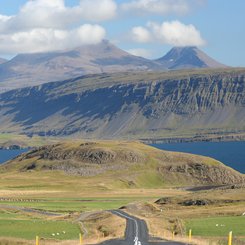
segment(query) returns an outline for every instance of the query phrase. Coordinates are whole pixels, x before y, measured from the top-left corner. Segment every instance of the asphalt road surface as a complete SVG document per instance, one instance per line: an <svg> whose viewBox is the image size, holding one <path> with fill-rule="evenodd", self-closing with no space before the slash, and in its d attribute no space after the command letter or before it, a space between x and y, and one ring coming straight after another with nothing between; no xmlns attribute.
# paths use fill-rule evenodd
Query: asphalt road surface
<svg viewBox="0 0 245 245"><path fill-rule="evenodd" d="M145 222L146 221L141 220L126 213L122 211L116 210L118 211L111 211L112 213L124 218L127 220L127 224L125 234L125 240L114 240L106 241L100 244L101 245L184 245L183 243L173 242L162 240L157 239L159 240L151 241L154 239L149 239L149 236L147 226Z"/></svg>

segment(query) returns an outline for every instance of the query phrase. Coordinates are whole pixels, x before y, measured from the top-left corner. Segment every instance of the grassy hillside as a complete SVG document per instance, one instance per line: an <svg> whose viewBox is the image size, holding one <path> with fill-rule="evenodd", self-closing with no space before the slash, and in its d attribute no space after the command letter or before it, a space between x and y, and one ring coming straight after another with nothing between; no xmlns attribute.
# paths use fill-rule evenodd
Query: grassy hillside
<svg viewBox="0 0 245 245"><path fill-rule="evenodd" d="M41 136L28 137L28 136L24 134L18 135L20 134L16 134L2 133L4 134L0 134L0 148L6 149L7 148L12 146L15 145L19 146L21 148L36 147L49 144L53 144L63 139L61 137L57 138L53 137L39 137Z"/></svg>
<svg viewBox="0 0 245 245"><path fill-rule="evenodd" d="M157 149L138 142L111 141L84 142L80 141L68 142L40 147L23 154L15 159L1 166L0 171L2 178L14 183L29 176L25 184L23 183L17 187L21 189L23 185L32 189L52 188L52 186L59 187L66 189L81 187L88 189L96 188L101 190L123 188L160 188L168 186L187 186L213 184L212 185L241 183L245 179L243 175L225 166L221 163L211 158L188 154L163 151ZM10 180L7 176L13 176ZM55 177L55 181L50 180Z"/></svg>
<svg viewBox="0 0 245 245"><path fill-rule="evenodd" d="M219 162L211 158L188 154L163 151L138 142L116 141L93 141L69 140L58 143L39 147L21 155L15 159L0 166L0 214L3 233L0 237L0 242L14 244L21 238L34 240L36 233L44 238L45 244L54 244L52 232L58 233L66 231L65 235L56 236L57 241L64 239L76 239L63 244L77 244L79 229L83 232L79 219L90 233L84 238L86 245L90 240L94 245L97 241L123 235L125 227L125 220L101 212L101 215L90 214L86 212L119 208L128 204L135 205L134 211L140 211L138 203L150 203L146 211L149 218L153 215L158 217L153 219L155 225L164 221L162 214L166 215L166 211L160 215L160 208L165 208L165 204L153 204L159 206L156 212L152 208L152 203L161 197L172 197L167 205L168 209L167 217L181 214L181 218L185 218L182 209L178 209L180 200L189 200L193 195L188 196L189 192L177 187L201 185L221 185L226 184L239 185L245 182L244 176ZM166 230L174 223L166 222ZM220 203L217 203L217 212L220 212ZM150 224L150 231L154 234L154 230ZM23 240L23 244L28 244L27 240ZM118 224L111 227L111 222ZM205 199L212 199L206 195ZM220 196L214 192L214 196ZM195 209L195 215L199 211ZM50 213L56 215L50 217ZM26 227L31 227L27 231Z"/></svg>
<svg viewBox="0 0 245 245"><path fill-rule="evenodd" d="M139 203L128 205L125 209L126 211L146 220L148 225L150 234L159 237L164 237L171 240L173 231L176 234L174 239L188 244L188 237L189 229L192 229L192 240L193 244L216 244L223 245L227 244L227 239L229 231L233 231L233 243L236 244L243 245L245 236L244 225L245 220L243 215L245 202L245 188L241 186L231 186L221 187L209 190L196 191L174 196L164 195L159 199L152 202L147 202L143 201Z"/></svg>

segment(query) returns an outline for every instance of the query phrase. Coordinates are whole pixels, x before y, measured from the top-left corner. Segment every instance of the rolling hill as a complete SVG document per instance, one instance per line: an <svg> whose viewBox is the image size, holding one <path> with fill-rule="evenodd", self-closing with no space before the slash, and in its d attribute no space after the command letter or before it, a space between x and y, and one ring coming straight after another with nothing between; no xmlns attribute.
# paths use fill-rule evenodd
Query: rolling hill
<svg viewBox="0 0 245 245"><path fill-rule="evenodd" d="M114 188L118 187L127 188L141 188L171 186L213 185L234 184L241 184L245 182L245 176L241 174L217 161L211 158L183 153L177 153L159 150L138 142L114 141L91 141L87 142L83 141L66 141L66 142L40 147L23 154L15 159L0 166L0 173L16 174L15 176L21 175L25 173L29 173L33 175L42 172L49 176L62 172L71 178L79 178L84 178L84 181L93 181L93 185L99 185L102 180L104 188Z"/></svg>
<svg viewBox="0 0 245 245"><path fill-rule="evenodd" d="M200 136L204 135L221 137L230 134L245 134L245 69L233 69L229 69L181 71L165 72L149 72L89 75L60 82L49 83L38 86L15 90L0 94L0 133L18 133L30 135L53 136L67 136L71 135L84 138L96 138L153 139Z"/></svg>

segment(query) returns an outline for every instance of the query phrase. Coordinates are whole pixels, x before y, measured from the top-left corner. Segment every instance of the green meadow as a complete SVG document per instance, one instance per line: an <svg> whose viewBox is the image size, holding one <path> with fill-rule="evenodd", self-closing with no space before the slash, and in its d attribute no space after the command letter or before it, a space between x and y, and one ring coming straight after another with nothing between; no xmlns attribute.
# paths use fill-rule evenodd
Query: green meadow
<svg viewBox="0 0 245 245"><path fill-rule="evenodd" d="M29 216L23 214L5 211L1 210L0 213L0 225L1 237L23 238L24 239L33 240L37 235L41 238L49 239L53 238L57 239L62 240L76 239L80 233L80 229L78 224L74 224L70 222L64 221L59 221L45 220L40 218Z"/></svg>
<svg viewBox="0 0 245 245"><path fill-rule="evenodd" d="M231 231L233 232L233 236L244 236L245 234L245 217L243 216L233 216L229 217L218 217L202 218L198 218L187 220L186 223L187 230L192 229L193 236L213 236L222 237L227 236L230 231Z"/></svg>

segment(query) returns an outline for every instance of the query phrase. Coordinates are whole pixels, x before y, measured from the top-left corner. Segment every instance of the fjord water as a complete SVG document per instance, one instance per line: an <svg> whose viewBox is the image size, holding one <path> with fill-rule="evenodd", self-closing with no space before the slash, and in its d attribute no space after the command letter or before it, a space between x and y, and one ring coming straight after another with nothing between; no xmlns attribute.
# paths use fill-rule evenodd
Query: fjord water
<svg viewBox="0 0 245 245"><path fill-rule="evenodd" d="M201 155L208 156L216 159L222 162L226 165L229 166L242 173L245 173L245 141L238 141L234 142L201 142L187 143L155 144L150 144L153 146L160 149L171 151L183 152Z"/></svg>
<svg viewBox="0 0 245 245"><path fill-rule="evenodd" d="M25 152L28 150L26 149L23 149L19 150L0 150L0 164L1 164L9 160L14 158L20 154Z"/></svg>

